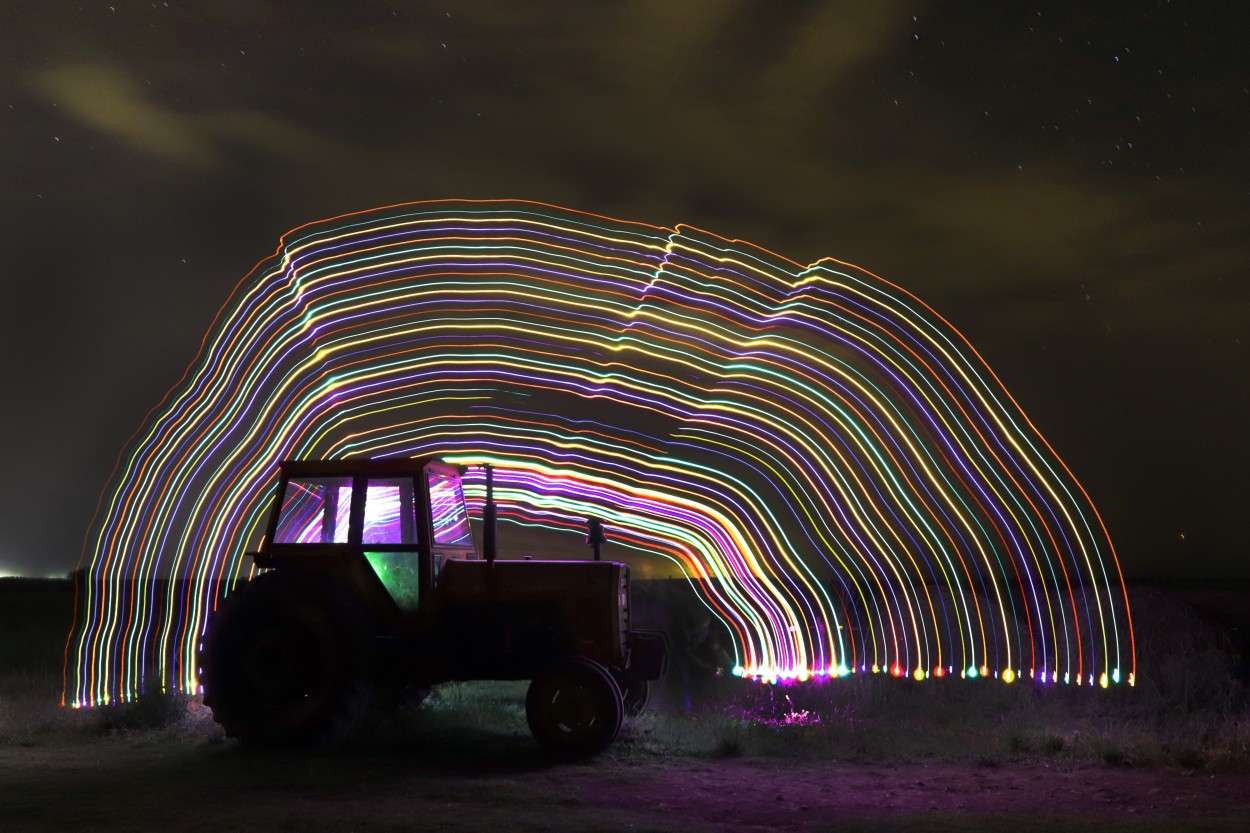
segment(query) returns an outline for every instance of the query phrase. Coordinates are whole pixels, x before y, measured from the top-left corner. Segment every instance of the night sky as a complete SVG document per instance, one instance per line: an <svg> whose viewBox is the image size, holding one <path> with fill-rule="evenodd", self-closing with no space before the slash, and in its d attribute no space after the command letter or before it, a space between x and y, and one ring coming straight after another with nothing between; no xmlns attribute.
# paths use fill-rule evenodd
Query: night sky
<svg viewBox="0 0 1250 833"><path fill-rule="evenodd" d="M1191 2L890 2L778 3L256 2L71 2L0 0L0 392L0 432L10 470L0 481L0 574L59 575L75 568L93 509L121 448L193 358L204 332L233 287L295 225L379 205L434 198L528 198L655 225L691 224L807 262L830 256L859 265L916 293L964 333L1086 488L1104 517L1128 579L1250 579L1250 51L1250 4Z"/></svg>

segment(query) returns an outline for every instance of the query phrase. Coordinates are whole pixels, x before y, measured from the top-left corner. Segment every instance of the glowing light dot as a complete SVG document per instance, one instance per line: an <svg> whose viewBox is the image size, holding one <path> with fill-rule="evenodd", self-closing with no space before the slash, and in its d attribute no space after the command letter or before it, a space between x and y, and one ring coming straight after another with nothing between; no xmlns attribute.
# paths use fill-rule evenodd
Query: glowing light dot
<svg viewBox="0 0 1250 833"><path fill-rule="evenodd" d="M1006 669L1002 674L1002 678L1003 682L1010 684L1016 679L1015 673L1010 669Z"/></svg>

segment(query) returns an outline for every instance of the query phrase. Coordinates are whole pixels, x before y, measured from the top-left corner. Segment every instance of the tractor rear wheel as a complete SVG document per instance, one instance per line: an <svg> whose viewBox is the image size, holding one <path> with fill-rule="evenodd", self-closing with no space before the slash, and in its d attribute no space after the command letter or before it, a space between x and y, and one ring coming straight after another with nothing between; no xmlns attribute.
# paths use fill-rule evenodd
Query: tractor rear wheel
<svg viewBox="0 0 1250 833"><path fill-rule="evenodd" d="M351 725L367 703L369 691L367 679L369 644L362 611L345 593L324 578L292 572L276 571L264 574L244 586L211 623L205 641L200 678L206 703L227 734L249 744L272 745L317 743L331 740Z"/></svg>
<svg viewBox="0 0 1250 833"><path fill-rule="evenodd" d="M606 750L616 738L622 724L624 708L618 685L605 667L584 657L574 657L557 662L546 668L533 679L527 693L526 710L527 722L536 740L549 754L566 759L589 757Z"/></svg>

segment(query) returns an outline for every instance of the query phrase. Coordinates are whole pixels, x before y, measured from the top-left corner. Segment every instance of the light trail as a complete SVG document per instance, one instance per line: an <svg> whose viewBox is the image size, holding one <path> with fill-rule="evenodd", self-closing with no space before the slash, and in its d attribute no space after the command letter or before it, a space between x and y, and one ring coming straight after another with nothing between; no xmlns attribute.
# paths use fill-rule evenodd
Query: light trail
<svg viewBox="0 0 1250 833"><path fill-rule="evenodd" d="M661 228L520 201L441 201L388 207L300 227L240 283L209 329L196 360L123 451L86 540L79 617L66 649L66 702L76 706L131 699L147 688L196 691L195 652L211 607L250 566L243 553L259 543L279 459L437 455L465 464L493 463L501 522L582 535L586 516L602 517L622 558L641 564L659 559L689 578L734 638L738 675L777 682L877 671L908 677L959 676L1107 685L1136 678L1127 598L1111 541L1088 496L964 337L916 297L868 272L831 259L807 265L690 227ZM485 486L471 473L465 491L480 506Z"/></svg>

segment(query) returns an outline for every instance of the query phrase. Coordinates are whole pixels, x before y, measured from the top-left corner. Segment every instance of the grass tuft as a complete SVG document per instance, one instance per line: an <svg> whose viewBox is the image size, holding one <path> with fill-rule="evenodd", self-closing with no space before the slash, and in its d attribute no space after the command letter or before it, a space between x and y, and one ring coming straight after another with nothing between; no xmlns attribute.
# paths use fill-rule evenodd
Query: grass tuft
<svg viewBox="0 0 1250 833"><path fill-rule="evenodd" d="M727 720L721 723L713 732L712 756L718 758L734 758L741 757L746 749L749 728L744 722Z"/></svg>
<svg viewBox="0 0 1250 833"><path fill-rule="evenodd" d="M187 719L189 698L184 694L155 689L142 694L133 701L99 708L95 712L99 720L99 729L105 733L167 730L179 726Z"/></svg>
<svg viewBox="0 0 1250 833"><path fill-rule="evenodd" d="M1094 744L1094 750L1107 765L1115 767L1129 765L1130 761L1126 752L1116 741L1108 739L1097 739Z"/></svg>

